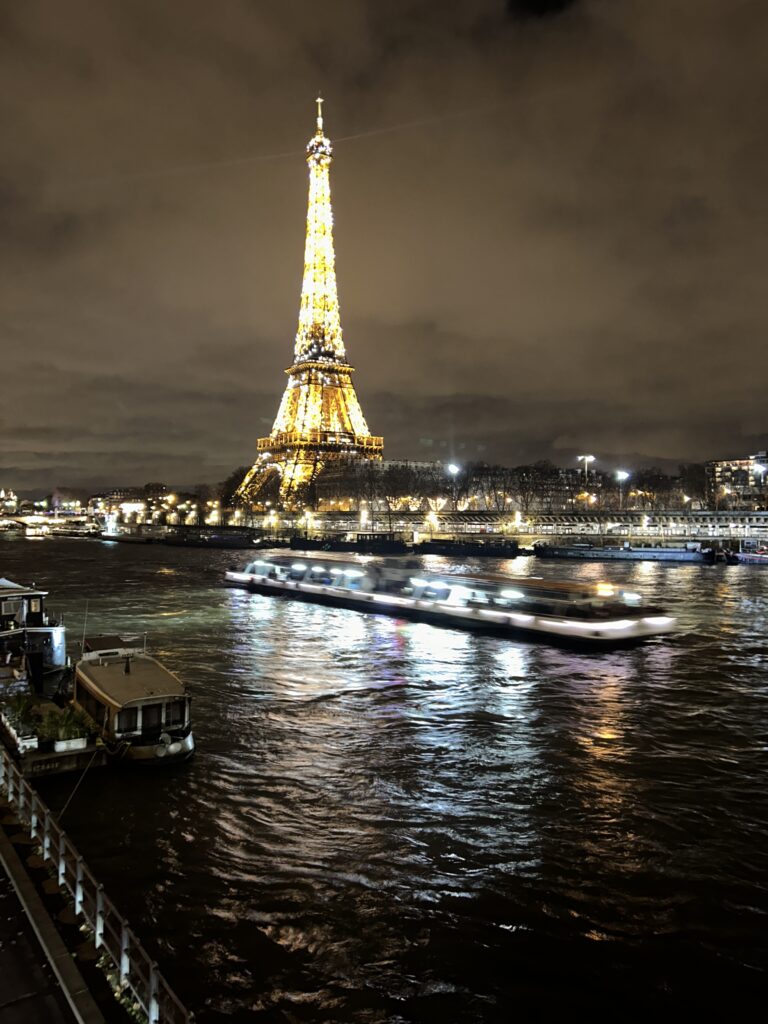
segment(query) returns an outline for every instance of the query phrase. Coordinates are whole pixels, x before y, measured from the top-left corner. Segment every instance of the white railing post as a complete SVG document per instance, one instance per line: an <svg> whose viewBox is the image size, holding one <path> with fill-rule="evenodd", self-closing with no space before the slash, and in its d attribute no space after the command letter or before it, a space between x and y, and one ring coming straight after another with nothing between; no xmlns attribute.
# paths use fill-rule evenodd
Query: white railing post
<svg viewBox="0 0 768 1024"><path fill-rule="evenodd" d="M158 975L156 962L152 962L150 966L149 981L148 1020L150 1024L158 1024L159 1018L158 983Z"/></svg>
<svg viewBox="0 0 768 1024"><path fill-rule="evenodd" d="M97 950L103 945L104 921L104 892L103 887L100 883L97 887L96 898L96 904L94 945Z"/></svg>
<svg viewBox="0 0 768 1024"><path fill-rule="evenodd" d="M83 907L83 860L79 856L76 861L75 886L75 911L76 915L81 915Z"/></svg>
<svg viewBox="0 0 768 1024"><path fill-rule="evenodd" d="M14 792L14 770L13 766L9 766L7 782L7 786L8 800L9 804L13 805L15 801Z"/></svg>
<svg viewBox="0 0 768 1024"><path fill-rule="evenodd" d="M33 790L30 805L30 833L33 838L37 838L38 814L38 799L36 794Z"/></svg>
<svg viewBox="0 0 768 1024"><path fill-rule="evenodd" d="M50 816L51 818L50 812L46 806L44 817L43 836L43 859L47 862L50 858Z"/></svg>
<svg viewBox="0 0 768 1024"><path fill-rule="evenodd" d="M65 883L65 834L62 830L59 837L58 852L58 868L57 877L59 887L63 887Z"/></svg>
<svg viewBox="0 0 768 1024"><path fill-rule="evenodd" d="M6 766L6 754L4 750L0 750L0 788L5 784Z"/></svg>
<svg viewBox="0 0 768 1024"><path fill-rule="evenodd" d="M128 925L127 921L122 921L121 928L120 951L120 961L119 965L120 979L122 983L127 982L130 971L130 961L129 948L130 942Z"/></svg>

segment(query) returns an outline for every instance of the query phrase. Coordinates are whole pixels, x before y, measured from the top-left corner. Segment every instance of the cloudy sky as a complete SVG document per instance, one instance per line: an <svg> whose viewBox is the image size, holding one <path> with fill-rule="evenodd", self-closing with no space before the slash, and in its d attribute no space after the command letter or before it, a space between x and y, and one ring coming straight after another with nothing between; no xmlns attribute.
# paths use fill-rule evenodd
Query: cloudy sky
<svg viewBox="0 0 768 1024"><path fill-rule="evenodd" d="M0 5L0 380L0 485L23 489L164 481L174 485L216 482L253 457L255 438L270 430L292 355L301 283L307 171L302 151L313 130L314 95L323 90L327 131L336 146L332 181L342 321L358 392L372 432L384 435L387 457L479 459L516 463L545 456L568 466L580 451L594 452L604 467L752 453L766 444L766 352L768 4L758 0L296 0L4 0Z"/></svg>

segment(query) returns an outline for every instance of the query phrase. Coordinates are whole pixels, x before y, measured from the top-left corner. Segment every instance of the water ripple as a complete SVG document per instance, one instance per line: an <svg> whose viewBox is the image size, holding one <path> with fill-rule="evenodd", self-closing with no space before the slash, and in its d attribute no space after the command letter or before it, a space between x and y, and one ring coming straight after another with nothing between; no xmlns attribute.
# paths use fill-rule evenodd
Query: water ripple
<svg viewBox="0 0 768 1024"><path fill-rule="evenodd" d="M192 686L198 754L190 765L164 772L93 772L67 811L67 830L201 1021L473 1022L553 1015L633 1000L639 1011L737 1011L766 985L768 899L768 712L764 641L768 576L744 567L531 564L524 558L489 567L509 572L628 583L680 616L680 634L631 650L593 656L225 590L218 585L232 554L58 540L40 545L0 542L0 573L50 587L52 608L63 608L75 636L88 600L91 629L149 629L152 648ZM62 777L41 784L47 799L61 807L72 786ZM429 568L447 572L445 560L430 558Z"/></svg>

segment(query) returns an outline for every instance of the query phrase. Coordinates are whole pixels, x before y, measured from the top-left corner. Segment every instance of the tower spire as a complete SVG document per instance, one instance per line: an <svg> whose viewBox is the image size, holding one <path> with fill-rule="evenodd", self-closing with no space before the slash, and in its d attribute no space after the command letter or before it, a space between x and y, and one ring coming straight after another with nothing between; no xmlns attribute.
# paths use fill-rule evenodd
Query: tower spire
<svg viewBox="0 0 768 1024"><path fill-rule="evenodd" d="M309 180L304 267L298 327L295 339L293 364L286 370L288 381L270 436L257 440L258 458L238 489L238 497L248 500L255 499L268 480L279 473L281 498L291 504L296 493L329 461L344 459L381 460L383 451L383 439L370 434L351 379L353 368L348 362L342 337L336 277L330 185L331 143L324 133L322 108L323 98L317 95L316 132L306 146Z"/></svg>
<svg viewBox="0 0 768 1024"><path fill-rule="evenodd" d="M336 279L330 182L330 165L332 161L332 144L323 132L322 97L317 97L317 129L307 146L307 161L309 169L309 183L304 268L299 320L294 351L295 363L310 359L325 358L342 362L346 359L342 335Z"/></svg>

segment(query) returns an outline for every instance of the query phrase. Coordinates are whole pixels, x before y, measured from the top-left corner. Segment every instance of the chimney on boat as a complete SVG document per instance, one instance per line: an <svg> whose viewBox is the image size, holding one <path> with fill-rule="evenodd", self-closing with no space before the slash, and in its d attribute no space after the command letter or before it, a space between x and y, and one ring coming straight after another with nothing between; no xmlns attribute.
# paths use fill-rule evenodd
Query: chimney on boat
<svg viewBox="0 0 768 1024"><path fill-rule="evenodd" d="M131 658L130 655L126 655L125 658L124 670L124 674L128 675L131 672L130 665Z"/></svg>

